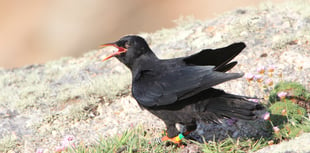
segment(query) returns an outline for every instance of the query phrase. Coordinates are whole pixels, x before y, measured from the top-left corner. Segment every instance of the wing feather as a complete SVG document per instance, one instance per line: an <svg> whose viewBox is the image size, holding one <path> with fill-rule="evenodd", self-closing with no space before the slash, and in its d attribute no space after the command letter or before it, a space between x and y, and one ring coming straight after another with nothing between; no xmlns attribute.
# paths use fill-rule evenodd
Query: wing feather
<svg viewBox="0 0 310 153"><path fill-rule="evenodd" d="M141 79L134 81L132 89L133 95L139 103L144 106L149 107L167 105L174 103L177 101L188 98L200 92L213 86L229 80L241 77L244 74L236 73L226 73L214 71L214 66L184 66L182 67L176 68L170 71L163 72L159 73L154 73L150 71L141 75L149 75L146 77L141 76ZM159 74L161 75L154 75Z"/></svg>
<svg viewBox="0 0 310 153"><path fill-rule="evenodd" d="M230 45L226 47L215 49L205 49L197 53L190 56L186 57L183 59L186 64L193 65L212 65L216 66L215 70L219 71L224 72L230 69L236 64L238 63L234 62L231 62L234 64L226 64L230 61L242 51L246 46L243 42L239 42L241 43L235 43Z"/></svg>

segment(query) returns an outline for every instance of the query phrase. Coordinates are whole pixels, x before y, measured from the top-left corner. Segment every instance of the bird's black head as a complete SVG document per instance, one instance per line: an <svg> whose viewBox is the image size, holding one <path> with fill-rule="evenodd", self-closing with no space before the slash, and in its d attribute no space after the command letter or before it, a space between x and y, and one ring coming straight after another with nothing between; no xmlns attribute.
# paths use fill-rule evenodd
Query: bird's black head
<svg viewBox="0 0 310 153"><path fill-rule="evenodd" d="M118 50L118 51L110 55L104 59L102 60L104 61L112 57L116 57L117 58L123 63L127 66L142 55L148 54L149 53L153 54L147 43L142 37L134 35L130 35L122 37L120 40L112 43L106 43L108 44L101 45L101 47L110 46L116 47Z"/></svg>

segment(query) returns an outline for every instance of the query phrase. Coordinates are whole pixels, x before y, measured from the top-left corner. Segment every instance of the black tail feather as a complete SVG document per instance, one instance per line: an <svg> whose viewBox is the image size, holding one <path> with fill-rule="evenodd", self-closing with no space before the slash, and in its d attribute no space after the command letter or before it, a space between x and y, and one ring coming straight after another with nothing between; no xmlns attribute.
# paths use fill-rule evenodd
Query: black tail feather
<svg viewBox="0 0 310 153"><path fill-rule="evenodd" d="M223 94L222 96L216 97L209 101L207 106L206 109L207 112L212 112L218 116L218 117L239 118L239 119L252 120L257 118L257 116L255 113L256 111L265 109L264 108L264 106L258 103L253 102L246 99L241 96L227 94Z"/></svg>

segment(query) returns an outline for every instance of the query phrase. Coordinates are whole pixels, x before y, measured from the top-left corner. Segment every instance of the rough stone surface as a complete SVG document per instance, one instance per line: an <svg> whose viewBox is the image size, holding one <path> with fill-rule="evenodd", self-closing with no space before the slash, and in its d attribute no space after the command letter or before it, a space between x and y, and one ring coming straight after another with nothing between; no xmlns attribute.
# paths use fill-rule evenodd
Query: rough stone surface
<svg viewBox="0 0 310 153"><path fill-rule="evenodd" d="M273 146L266 147L256 152L257 153L309 153L310 151L310 133L306 133L301 136L296 138L289 141L286 141L276 145L271 145Z"/></svg>
<svg viewBox="0 0 310 153"><path fill-rule="evenodd" d="M64 58L41 65L34 65L13 69L0 69L0 152L11 150L18 152L35 152L38 148L42 148L49 152L53 152L65 135L74 135L77 141L87 144L96 142L100 136L106 137L120 133L131 127L142 125L155 135L165 128L161 121L146 111L141 109L130 96L130 83L131 77L129 71L115 59L104 62L99 61L109 53L108 49L91 51L80 58ZM199 21L192 19L181 19L177 27L170 29L165 29L149 34L139 34L147 39L151 47L159 57L164 58L177 57L192 54L206 48L216 48L226 46L234 42L244 41L248 47L235 59L239 63L231 72L243 72L257 74L257 67L263 66L268 67L272 65L276 68L272 76L264 74L262 83L248 82L243 78L227 82L216 87L231 93L255 97L264 98L272 87L264 87L266 79L272 79L274 83L281 81L295 81L305 85L308 90L310 89L310 32L309 2L304 1L294 1L286 3L273 5L268 3L258 8L246 8L227 13L213 20ZM226 126L230 121L224 120L222 124L217 125L209 124L201 124L196 132L209 138L211 133L217 134L220 139L228 133L234 137L251 134L255 136L265 130L259 131L260 127L251 127L252 123L240 121L234 122L232 126ZM287 143L294 143L286 146L287 151L296 146L298 139ZM309 142L308 133L302 142ZM308 150L307 146L299 146L298 148ZM258 124L263 121L257 120Z"/></svg>

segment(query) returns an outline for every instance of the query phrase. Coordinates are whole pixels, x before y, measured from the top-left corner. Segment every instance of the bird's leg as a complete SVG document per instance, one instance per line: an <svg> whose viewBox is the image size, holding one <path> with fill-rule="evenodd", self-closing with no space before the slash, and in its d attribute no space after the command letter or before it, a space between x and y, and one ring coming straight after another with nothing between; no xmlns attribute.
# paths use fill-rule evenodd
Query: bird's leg
<svg viewBox="0 0 310 153"><path fill-rule="evenodd" d="M192 131L196 130L197 126L195 122L194 124L191 125L187 125L186 127L186 131L184 132L184 136L185 136L189 135Z"/></svg>
<svg viewBox="0 0 310 153"><path fill-rule="evenodd" d="M175 125L175 123L171 124L166 124L167 128L167 136L170 138L172 138L178 135L179 131L177 129Z"/></svg>

